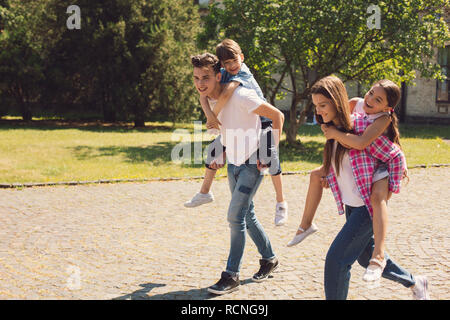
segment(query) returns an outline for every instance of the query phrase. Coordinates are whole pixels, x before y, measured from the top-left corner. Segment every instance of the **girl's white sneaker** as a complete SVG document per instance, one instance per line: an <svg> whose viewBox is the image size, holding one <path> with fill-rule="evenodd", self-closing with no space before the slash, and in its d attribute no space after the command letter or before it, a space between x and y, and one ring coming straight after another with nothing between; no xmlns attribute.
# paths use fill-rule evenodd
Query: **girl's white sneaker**
<svg viewBox="0 0 450 320"><path fill-rule="evenodd" d="M380 279L382 275L384 269L386 265L386 258L381 261L375 258L374 258L369 261L374 264L369 264L363 276L363 280L366 281L376 281Z"/></svg>
<svg viewBox="0 0 450 320"><path fill-rule="evenodd" d="M313 223L312 223L310 227L307 229L305 230L302 228L300 226L298 230L304 231L303 232L299 234L294 236L294 238L286 245L289 247L293 246L299 243L305 239L308 236L312 234L318 230L317 226Z"/></svg>

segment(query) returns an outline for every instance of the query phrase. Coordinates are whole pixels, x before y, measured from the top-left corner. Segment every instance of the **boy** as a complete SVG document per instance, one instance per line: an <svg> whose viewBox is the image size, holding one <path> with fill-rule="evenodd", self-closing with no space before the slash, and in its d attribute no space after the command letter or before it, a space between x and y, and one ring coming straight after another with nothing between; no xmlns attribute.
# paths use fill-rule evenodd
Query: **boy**
<svg viewBox="0 0 450 320"><path fill-rule="evenodd" d="M270 241L255 215L253 198L263 178L259 171L255 160L258 150L262 124L260 116L264 116L272 120L274 141L277 146L283 125L284 115L277 109L258 97L255 91L240 86L233 93L218 119L221 123L220 129L222 145L226 147L228 179L231 195L231 199L228 209L227 220L229 224L231 237L229 254L226 269L217 283L207 289L210 293L223 294L237 290L240 284L239 279L239 272L242 262L245 244L246 233L248 232L255 244L261 256L259 271L253 275L253 281L258 282L264 281L278 266L278 261L272 249ZM208 53L191 57L193 69L195 87L201 96L208 98L210 103L214 105L219 98L223 88L220 82L221 75L217 57ZM221 167L212 162L211 167L216 168Z"/></svg>
<svg viewBox="0 0 450 320"><path fill-rule="evenodd" d="M239 45L234 41L230 39L225 39L216 48L216 54L220 61L223 68L220 70L221 74L221 83L226 84L215 106L214 110L211 109L205 96L200 96L200 102L203 110L207 118L207 127L210 131L219 129L220 122L218 121L217 117L236 89L240 86L255 90L257 94L262 100L266 101L260 88L249 69L243 62L244 56ZM286 223L288 218L288 207L283 195L281 169L277 152L277 148L273 146L272 139L272 124L271 120L261 116L262 129L261 146L260 150L266 150L262 147L267 145L267 151L265 156L260 156L263 168L268 167L276 193L277 200L275 217L274 221L276 226L280 226ZM217 170L210 168L211 159L216 157L216 149L221 153L226 150L221 148L220 139L220 135L212 142L208 148L208 158L205 165L205 177L200 192L195 195L191 200L185 203L185 207L194 207L211 202L215 199L210 189Z"/></svg>

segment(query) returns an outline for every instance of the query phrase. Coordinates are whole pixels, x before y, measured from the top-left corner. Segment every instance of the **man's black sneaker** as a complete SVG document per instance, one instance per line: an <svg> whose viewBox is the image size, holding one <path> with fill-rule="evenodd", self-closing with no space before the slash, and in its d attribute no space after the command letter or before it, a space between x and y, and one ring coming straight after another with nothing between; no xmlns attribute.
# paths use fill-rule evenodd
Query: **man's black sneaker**
<svg viewBox="0 0 450 320"><path fill-rule="evenodd" d="M260 259L260 268L258 272L252 277L253 281L257 282L261 282L267 279L270 274L277 268L279 263L277 258L273 258L275 259L269 260Z"/></svg>
<svg viewBox="0 0 450 320"><path fill-rule="evenodd" d="M221 277L221 278L217 283L210 287L208 289L209 292L215 294L220 295L232 292L238 290L238 287L240 283L239 281L239 277L237 276L233 277L232 275L227 272L222 272Z"/></svg>

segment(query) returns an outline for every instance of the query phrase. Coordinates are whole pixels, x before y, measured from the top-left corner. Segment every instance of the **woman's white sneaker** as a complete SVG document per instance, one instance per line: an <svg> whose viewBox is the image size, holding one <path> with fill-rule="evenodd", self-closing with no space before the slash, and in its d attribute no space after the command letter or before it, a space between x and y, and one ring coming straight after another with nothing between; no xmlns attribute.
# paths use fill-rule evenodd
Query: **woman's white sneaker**
<svg viewBox="0 0 450 320"><path fill-rule="evenodd" d="M199 206L214 201L214 197L212 193L213 192L210 192L206 194L201 193L197 193L192 199L184 203L184 206L187 207L191 208Z"/></svg>
<svg viewBox="0 0 450 320"><path fill-rule="evenodd" d="M313 222L310 227L308 229L304 230L301 228L298 229L304 232L299 234L294 236L294 238L286 245L289 247L293 246L299 243L305 239L308 236L314 233L319 229L317 227Z"/></svg>

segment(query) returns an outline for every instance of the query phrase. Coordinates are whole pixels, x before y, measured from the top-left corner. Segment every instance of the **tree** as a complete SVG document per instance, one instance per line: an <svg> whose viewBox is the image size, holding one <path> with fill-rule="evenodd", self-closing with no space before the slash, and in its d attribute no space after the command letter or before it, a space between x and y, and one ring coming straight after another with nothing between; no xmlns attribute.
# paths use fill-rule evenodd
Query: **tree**
<svg viewBox="0 0 450 320"><path fill-rule="evenodd" d="M1 0L0 5L0 54L0 94L3 102L13 97L22 111L24 119L31 119L31 106L38 103L44 108L52 109L63 114L70 109L80 113L88 110L101 113L105 121L132 120L138 128L152 117L165 117L174 120L189 119L196 107L194 89L191 79L191 68L188 57L196 48L195 39L201 25L197 8L193 3L180 0L159 1L155 0L100 0L96 1L82 0L77 1L81 16L81 29L69 29L65 21L71 17L67 12L68 3L55 0L45 0L37 1Z"/></svg>
<svg viewBox="0 0 450 320"><path fill-rule="evenodd" d="M200 27L200 22L197 9L193 4L178 0L158 1L154 0L110 1L97 1L79 0L78 4L81 9L82 19L81 30L75 31L64 29L60 40L53 49L50 61L59 62L59 66L49 70L60 74L59 70L65 70L64 77L74 84L65 91L87 95L82 101L96 109L100 108L106 121L115 121L119 118L124 120L132 119L137 127L145 126L145 121L153 116L163 114L175 121L185 118L194 109L193 91L190 74L190 68L187 57L195 48L195 39ZM66 9L58 2L52 1L51 11L56 18L55 29L66 25L56 13Z"/></svg>
<svg viewBox="0 0 450 320"><path fill-rule="evenodd" d="M42 62L44 58L41 53L42 43L42 37L37 36L31 31L39 28L38 21L41 15L43 7L41 3L37 3L27 2L27 9L17 1L11 1L12 5L7 5L4 2L0 8L1 27L0 40L0 86L2 98L8 101L14 101L21 113L23 120L28 121L32 119L32 106L38 102L40 95L40 84L43 79Z"/></svg>
<svg viewBox="0 0 450 320"><path fill-rule="evenodd" d="M267 0L255 2L250 0L223 0L223 6L214 5L210 6L210 14L205 17L205 29L198 39L204 48L209 48L225 37L233 38L240 44L246 56L246 61L270 102L274 104L277 97L287 92L291 95L289 124L286 128L287 142L292 145L297 144L296 137L299 128L313 107L310 97L310 89L315 82L321 78L333 74L337 75L345 81L354 80L367 84L382 78L388 78L398 82L411 82L414 78L416 69L424 77L442 79L439 65L433 61L434 48L442 46L449 37L448 27L439 15L443 13L443 8L449 4L449 0L415 0L375 1L380 14L381 25L374 29L371 20L373 15L367 1L359 0L342 1L338 0L305 0L295 1ZM296 116L300 108L300 115Z"/></svg>

